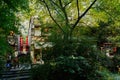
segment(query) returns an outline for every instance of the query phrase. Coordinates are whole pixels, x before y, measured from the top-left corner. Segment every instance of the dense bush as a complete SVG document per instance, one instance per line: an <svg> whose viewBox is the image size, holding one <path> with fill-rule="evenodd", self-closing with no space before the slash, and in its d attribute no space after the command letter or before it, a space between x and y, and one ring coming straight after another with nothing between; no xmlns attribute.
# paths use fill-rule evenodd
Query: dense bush
<svg viewBox="0 0 120 80"><path fill-rule="evenodd" d="M104 67L104 68L109 66L107 62L109 60L104 53L101 53L99 49L98 51L96 44L97 45L93 39L88 37L84 37L83 39L82 37L80 41L73 40L67 41L69 42L64 42L64 40L60 39L59 40L55 40L54 43L56 43L53 47L52 49L49 49L45 51L46 52L42 55L45 57L42 58L46 60L44 61L48 63L46 64L33 69L34 72L32 73L36 73L33 75L33 79L36 78L39 80L39 77L42 80L82 80L106 80L105 77L104 73L102 73L100 67ZM45 54L46 54L45 56L43 55ZM107 73L106 71L105 73Z"/></svg>
<svg viewBox="0 0 120 80"><path fill-rule="evenodd" d="M115 73L118 72L118 68L120 68L120 55L115 55L112 59L108 59L110 60L106 63L110 62L109 63L109 65L107 67L110 71Z"/></svg>
<svg viewBox="0 0 120 80"><path fill-rule="evenodd" d="M87 80L103 80L103 76L101 74L100 75L96 69L95 64L93 67L91 64L87 59L81 56L77 57L72 56L68 57L62 56L58 58L57 57L56 61L49 64L42 65L38 67L34 68L33 67L32 74L33 72L32 78L33 80L37 79L35 80L82 80L80 79Z"/></svg>
<svg viewBox="0 0 120 80"><path fill-rule="evenodd" d="M49 76L51 72L52 68L53 67L49 64L46 64L42 65L36 65L33 69L32 67L31 74L32 78L30 79L35 80L49 80Z"/></svg>
<svg viewBox="0 0 120 80"><path fill-rule="evenodd" d="M54 71L53 72L54 79L52 76L53 79L51 80L58 80L56 79L65 80L81 80L79 79L88 80L101 80L102 76L101 75L97 73L96 66L94 65L93 67L91 64L87 59L81 56L77 57L72 56L70 57L62 57L58 58L56 65L56 67Z"/></svg>
<svg viewBox="0 0 120 80"><path fill-rule="evenodd" d="M0 65L1 63L0 68L0 74L2 70L3 71L5 67L5 61L1 56L0 59Z"/></svg>

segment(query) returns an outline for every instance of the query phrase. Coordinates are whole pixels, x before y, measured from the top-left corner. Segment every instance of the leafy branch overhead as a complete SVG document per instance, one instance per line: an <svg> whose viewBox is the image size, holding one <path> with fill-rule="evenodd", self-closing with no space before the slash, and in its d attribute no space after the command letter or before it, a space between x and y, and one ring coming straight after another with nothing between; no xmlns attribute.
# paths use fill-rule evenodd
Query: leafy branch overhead
<svg viewBox="0 0 120 80"><path fill-rule="evenodd" d="M64 27L65 25L68 29L68 30L67 34L68 32L72 32L79 22L87 13L95 3L97 0L92 1L92 3L90 0L91 5L90 3L89 5L84 11L83 13L82 11L80 15L80 13L81 9L80 11L80 4L79 0L74 0L76 1L72 0L66 0L68 1L60 0L39 0L44 3L45 7L46 7L51 18L56 24L63 33L67 33L65 32L67 31L64 31L63 26L62 28L63 25L60 24L55 17L55 15L51 12L54 11L56 12L56 15L60 15L64 20L62 21L66 23L65 24ZM69 19L71 16L67 14L71 14L70 13L67 9L72 5L70 4L74 4L77 9L77 17L78 16L76 20L75 22L74 20L74 24L73 22L71 26L71 20ZM74 10L73 13L76 12L76 10ZM86 5L85 5L83 6L88 6Z"/></svg>

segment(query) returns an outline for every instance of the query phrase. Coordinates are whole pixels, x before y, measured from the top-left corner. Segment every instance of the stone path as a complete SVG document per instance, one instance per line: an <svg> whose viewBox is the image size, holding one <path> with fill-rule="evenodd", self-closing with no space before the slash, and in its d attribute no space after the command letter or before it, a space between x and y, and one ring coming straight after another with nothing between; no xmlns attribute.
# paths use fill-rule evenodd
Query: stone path
<svg viewBox="0 0 120 80"><path fill-rule="evenodd" d="M14 68L16 69L12 68L12 69L3 71L0 75L0 80L29 80L30 78L30 71L31 67L30 66L22 65L18 68Z"/></svg>

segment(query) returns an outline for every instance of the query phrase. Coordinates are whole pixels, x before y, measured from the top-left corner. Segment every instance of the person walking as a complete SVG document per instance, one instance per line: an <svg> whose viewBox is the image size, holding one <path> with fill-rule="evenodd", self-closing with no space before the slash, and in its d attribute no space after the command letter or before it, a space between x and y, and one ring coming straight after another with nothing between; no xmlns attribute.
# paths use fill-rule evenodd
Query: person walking
<svg viewBox="0 0 120 80"><path fill-rule="evenodd" d="M7 55L6 66L7 70L10 70L12 66L11 61L12 57L10 53L8 54Z"/></svg>

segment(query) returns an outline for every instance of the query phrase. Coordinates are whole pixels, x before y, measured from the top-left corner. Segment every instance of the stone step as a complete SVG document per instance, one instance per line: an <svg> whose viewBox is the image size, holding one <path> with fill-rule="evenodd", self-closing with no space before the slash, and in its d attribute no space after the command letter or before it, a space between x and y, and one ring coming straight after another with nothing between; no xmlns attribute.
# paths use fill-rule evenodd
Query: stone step
<svg viewBox="0 0 120 80"><path fill-rule="evenodd" d="M1 78L0 80L29 80L30 76L19 76L15 77L5 78Z"/></svg>
<svg viewBox="0 0 120 80"><path fill-rule="evenodd" d="M18 80L23 79L21 80L26 80L30 78L30 70L12 70L8 71L5 71L0 74L0 80Z"/></svg>
<svg viewBox="0 0 120 80"><path fill-rule="evenodd" d="M13 73L11 74L4 74L2 75L3 79L5 77L12 77L21 76L30 75L30 73L19 73L15 74Z"/></svg>

